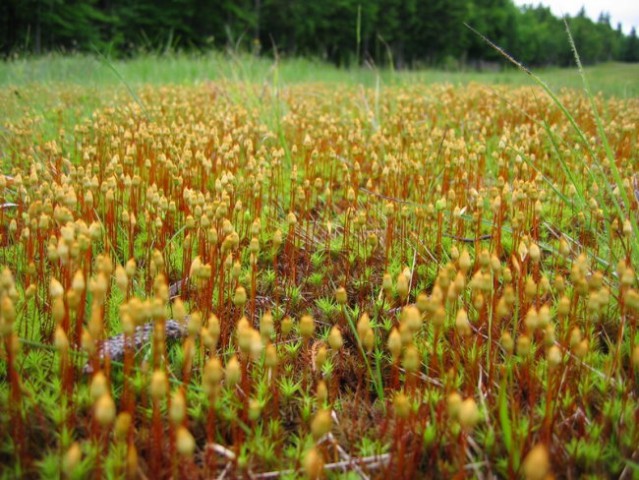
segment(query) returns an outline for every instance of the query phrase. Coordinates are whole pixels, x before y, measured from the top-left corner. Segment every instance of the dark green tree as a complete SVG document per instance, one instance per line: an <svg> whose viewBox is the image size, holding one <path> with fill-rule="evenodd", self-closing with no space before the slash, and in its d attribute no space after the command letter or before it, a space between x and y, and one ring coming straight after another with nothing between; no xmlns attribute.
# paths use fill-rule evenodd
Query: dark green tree
<svg viewBox="0 0 639 480"><path fill-rule="evenodd" d="M518 31L517 48L512 53L523 63L531 66L550 65L555 65L571 60L571 54L563 20L554 16L548 7L540 6L526 6L522 8L518 20Z"/></svg>
<svg viewBox="0 0 639 480"><path fill-rule="evenodd" d="M158 53L174 50L237 49L258 54L302 55L321 58L342 66L352 65L355 61L382 64L392 61L397 68L456 63L481 65L482 61L502 62L503 58L480 37L465 27L466 23L517 58L531 65L568 65L574 63L563 20L554 16L548 8L540 6L518 8L509 0L261 0L0 0L0 53L6 56L14 52L42 53L53 50L100 51L115 55L130 55L146 51ZM583 9L577 16L566 19L583 62L590 63L613 60L638 61L636 31L626 37L619 26L613 30L608 13L602 13L594 23Z"/></svg>
<svg viewBox="0 0 639 480"><path fill-rule="evenodd" d="M637 37L637 33L635 28L633 27L630 33L625 42L623 53L623 60L629 62L639 62L639 40Z"/></svg>
<svg viewBox="0 0 639 480"><path fill-rule="evenodd" d="M468 40L471 33L464 24L468 17L469 10L467 0L432 0L428 1L418 1L416 8L416 18L412 25L413 30L410 37L410 55L412 60L434 65L438 64L448 57L460 59L464 56Z"/></svg>
<svg viewBox="0 0 639 480"><path fill-rule="evenodd" d="M518 11L511 0L475 0L468 3L469 9L467 23L477 31L508 52L515 52L517 44L517 25ZM472 34L469 38L467 53L469 60L484 59L494 61L501 61L501 55L487 44L478 35Z"/></svg>

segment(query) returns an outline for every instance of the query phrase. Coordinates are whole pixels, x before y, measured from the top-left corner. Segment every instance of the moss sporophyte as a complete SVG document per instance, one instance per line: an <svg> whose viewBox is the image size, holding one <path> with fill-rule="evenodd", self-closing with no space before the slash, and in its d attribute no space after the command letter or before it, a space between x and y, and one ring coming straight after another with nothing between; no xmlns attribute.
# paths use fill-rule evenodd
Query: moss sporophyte
<svg viewBox="0 0 639 480"><path fill-rule="evenodd" d="M636 99L587 98L572 90L546 97L544 89L473 85L388 86L370 90L342 85L282 85L223 82L188 86L139 87L136 102L116 89L107 90L89 116L70 115L91 93L84 86L56 86L56 105L25 103L1 125L0 155L0 333L0 460L9 477L288 478L333 478L349 472L363 478L481 477L632 476L637 464L639 352L636 224L639 103ZM0 90L0 106L17 110L14 97ZM593 109L606 120L600 129Z"/></svg>

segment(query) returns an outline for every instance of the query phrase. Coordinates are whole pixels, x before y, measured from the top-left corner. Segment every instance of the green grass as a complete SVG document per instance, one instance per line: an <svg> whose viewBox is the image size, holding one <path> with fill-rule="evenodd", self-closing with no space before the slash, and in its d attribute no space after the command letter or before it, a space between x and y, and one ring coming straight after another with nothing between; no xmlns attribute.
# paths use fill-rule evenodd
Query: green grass
<svg viewBox="0 0 639 480"><path fill-rule="evenodd" d="M378 81L383 85L409 85L417 83L450 83L454 85L467 84L471 82L518 86L535 84L517 70L508 67L499 72L467 70L453 71L429 69L405 71L367 67L347 69L340 69L318 60L300 58L284 60L276 64L272 59L253 57L249 55L231 55L214 52L200 55L173 54L165 55L142 55L129 60L108 61L97 56L52 54L40 57L20 57L0 63L0 87L23 86L34 83L43 85L60 83L75 84L97 88L119 85L121 81L113 69L130 85L150 84L154 85L175 84L188 85L210 81L239 80L254 83L270 82L285 84L313 82L352 84L375 87ZM594 93L601 92L606 96L629 98L639 96L639 64L607 63L585 68ZM581 80L577 69L546 68L534 70L554 89L567 88L581 89Z"/></svg>
<svg viewBox="0 0 639 480"><path fill-rule="evenodd" d="M50 139L58 134L60 128L69 128L88 117L98 108L113 106L137 97L137 92L143 85L195 85L211 82L264 85L275 88L309 83L359 86L376 90L385 87L447 83L455 86L476 83L487 85L534 86L536 81L515 68L507 67L502 72L452 71L428 69L412 71L366 68L340 69L316 59L286 59L277 63L271 59L211 52L203 55L170 54L166 55L146 54L127 60L110 61L95 55L71 55L51 54L39 57L18 57L0 63L0 102L3 106L0 122L21 118L27 113L38 112L50 130ZM639 97L639 64L606 63L585 69L593 94L601 92L604 96L626 99ZM550 68L534 70L555 91L565 88L583 91L583 84L577 69Z"/></svg>

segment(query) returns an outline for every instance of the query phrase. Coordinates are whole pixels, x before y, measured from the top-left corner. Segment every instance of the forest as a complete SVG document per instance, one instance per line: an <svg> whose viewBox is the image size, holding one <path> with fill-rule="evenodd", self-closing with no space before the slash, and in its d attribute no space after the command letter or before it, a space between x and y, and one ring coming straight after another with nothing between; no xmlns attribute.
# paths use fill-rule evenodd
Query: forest
<svg viewBox="0 0 639 480"><path fill-rule="evenodd" d="M280 0L142 0L133 2L122 0L10 0L0 2L0 57L51 52L95 52L115 58L126 58L140 53L173 51L194 52L231 49L272 57L302 56L322 59L343 67L366 64L404 68L431 66L450 68L469 66L497 68L504 59L474 31L479 32L528 66L565 66L573 63L573 54L566 35L566 24L571 32L582 60L586 64L610 61L639 62L639 45L635 29L625 36L621 24L613 25L607 12L599 12L597 21L591 20L583 9L573 17L558 18L546 7L539 5L517 6L510 0L334 0L326 1Z"/></svg>

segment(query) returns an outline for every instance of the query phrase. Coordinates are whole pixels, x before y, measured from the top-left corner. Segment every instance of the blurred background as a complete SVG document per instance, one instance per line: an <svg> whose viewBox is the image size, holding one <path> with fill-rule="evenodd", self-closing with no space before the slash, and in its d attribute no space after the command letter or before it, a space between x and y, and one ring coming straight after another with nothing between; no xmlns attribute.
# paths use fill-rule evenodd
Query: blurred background
<svg viewBox="0 0 639 480"><path fill-rule="evenodd" d="M610 14L581 11L561 17L544 5L517 5L510 0L153 0L2 0L0 4L0 55L6 57L53 52L98 52L112 58L124 58L143 53L200 52L215 50L239 51L267 57L303 57L318 58L342 67L361 65L391 66L396 69L430 67L457 69L499 70L504 63L504 58L465 25L471 26L525 64L531 66L562 66L574 64L574 57L565 31L564 18L570 28L583 63L588 64L611 61L639 62L639 44L635 29L611 21Z"/></svg>

